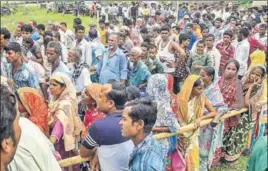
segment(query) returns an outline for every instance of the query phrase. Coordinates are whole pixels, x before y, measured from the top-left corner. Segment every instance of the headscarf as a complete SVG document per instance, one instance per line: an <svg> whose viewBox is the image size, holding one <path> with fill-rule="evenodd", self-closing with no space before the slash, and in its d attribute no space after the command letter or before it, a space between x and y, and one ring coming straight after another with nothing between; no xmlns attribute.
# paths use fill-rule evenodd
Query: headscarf
<svg viewBox="0 0 268 171"><path fill-rule="evenodd" d="M42 132L46 135L48 135L48 109L44 99L39 93L39 91L33 88L27 87L22 87L24 88L19 88L17 91L17 93L22 104L28 113L30 115L28 119L30 120L39 127Z"/></svg>
<svg viewBox="0 0 268 171"><path fill-rule="evenodd" d="M68 76L62 73L56 72L58 73L54 73L51 77L50 80L55 80L65 85L65 88L59 97L56 100L54 96L49 103L49 118L48 125L52 127L53 127L56 121L58 120L62 123L64 132L63 136L64 142L65 150L68 151L75 149L75 146L77 135L78 137L82 129L82 123L80 119L77 114L78 103L77 102L76 91L71 81Z"/></svg>
<svg viewBox="0 0 268 171"><path fill-rule="evenodd" d="M184 82L182 88L177 97L178 103L179 103L178 110L179 117L186 123L188 123L188 103L190 99L191 93L195 82L201 77L197 75L189 75ZM194 105L194 110L195 118L198 118L202 116L203 114L203 110L205 102L205 96L201 95L196 101Z"/></svg>
<svg viewBox="0 0 268 171"><path fill-rule="evenodd" d="M87 93L92 97L92 99L96 101L99 94L100 94L102 87L102 85L97 83L93 83L89 85L88 85L86 89Z"/></svg>

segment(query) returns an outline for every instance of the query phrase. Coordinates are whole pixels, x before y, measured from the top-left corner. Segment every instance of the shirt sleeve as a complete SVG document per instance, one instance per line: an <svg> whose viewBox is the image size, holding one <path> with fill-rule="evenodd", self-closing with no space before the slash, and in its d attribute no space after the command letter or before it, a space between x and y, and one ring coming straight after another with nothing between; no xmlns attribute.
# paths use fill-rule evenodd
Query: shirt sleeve
<svg viewBox="0 0 268 171"><path fill-rule="evenodd" d="M97 146L99 146L100 139L99 132L96 126L96 123L94 123L94 125L93 123L89 129L88 128L88 133L85 139L83 140L82 145L88 149L90 149L90 150Z"/></svg>
<svg viewBox="0 0 268 171"><path fill-rule="evenodd" d="M52 130L51 136L57 138L57 140L58 142L63 135L63 131L64 133L63 128L63 126L60 120L57 120Z"/></svg>
<svg viewBox="0 0 268 171"><path fill-rule="evenodd" d="M120 61L119 66L120 72L119 70L120 74L120 79L123 80L127 80L127 62L126 57L122 55L121 57L120 55Z"/></svg>
<svg viewBox="0 0 268 171"><path fill-rule="evenodd" d="M83 76L82 74L83 78L83 84L84 82L83 87L85 88L91 83L92 83L90 78L90 74L87 68L84 68L82 72Z"/></svg>
<svg viewBox="0 0 268 171"><path fill-rule="evenodd" d="M212 65L213 63L210 55L207 55L207 58L206 65L212 67L214 66Z"/></svg>

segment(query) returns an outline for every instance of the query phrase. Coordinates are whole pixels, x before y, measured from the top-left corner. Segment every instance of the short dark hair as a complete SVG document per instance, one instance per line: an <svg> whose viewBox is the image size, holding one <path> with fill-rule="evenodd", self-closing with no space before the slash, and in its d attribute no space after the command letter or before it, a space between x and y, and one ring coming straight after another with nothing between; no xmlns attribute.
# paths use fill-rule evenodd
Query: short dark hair
<svg viewBox="0 0 268 171"><path fill-rule="evenodd" d="M67 23L65 22L61 22L60 25L65 25L63 26L67 27Z"/></svg>
<svg viewBox="0 0 268 171"><path fill-rule="evenodd" d="M1 92L1 108L0 123L1 121L0 128L0 149L2 149L2 142L3 140L8 138L11 137L14 144L14 145L17 144L14 133L13 126L14 120L15 120L17 115L16 106L16 99L15 95L11 93L7 87L1 84L0 86Z"/></svg>
<svg viewBox="0 0 268 171"><path fill-rule="evenodd" d="M240 65L238 61L234 59L231 59L227 61L224 67L224 71L225 70L227 66L231 63L234 63L238 73L240 66Z"/></svg>
<svg viewBox="0 0 268 171"><path fill-rule="evenodd" d="M203 82L201 77L199 78L194 82L193 87L193 88L201 85L202 83Z"/></svg>
<svg viewBox="0 0 268 171"><path fill-rule="evenodd" d="M257 69L259 69L263 72L261 74L262 79L265 75L266 71L264 67L258 65L254 67L251 71L252 72Z"/></svg>
<svg viewBox="0 0 268 171"><path fill-rule="evenodd" d="M181 43L183 42L190 39L190 36L188 34L182 33L179 35L179 44L183 44Z"/></svg>
<svg viewBox="0 0 268 171"><path fill-rule="evenodd" d="M200 40L197 42L197 46L199 44L204 44L205 46L205 41L204 40Z"/></svg>
<svg viewBox="0 0 268 171"><path fill-rule="evenodd" d="M192 23L188 23L187 26L188 27L193 28L193 24Z"/></svg>
<svg viewBox="0 0 268 171"><path fill-rule="evenodd" d="M102 19L100 19L99 22L99 24L105 24L105 21Z"/></svg>
<svg viewBox="0 0 268 171"><path fill-rule="evenodd" d="M223 35L227 35L230 36L231 39L233 37L233 33L232 32L227 30L228 31L225 31Z"/></svg>
<svg viewBox="0 0 268 171"><path fill-rule="evenodd" d="M30 37L25 37L27 38L23 38L23 42L25 42L29 44L32 44L34 42L32 38Z"/></svg>
<svg viewBox="0 0 268 171"><path fill-rule="evenodd" d="M85 31L85 27L82 25L77 25L75 28L75 33L79 32L78 31L78 30L82 30Z"/></svg>
<svg viewBox="0 0 268 171"><path fill-rule="evenodd" d="M139 87L138 89L136 86L128 86L126 89L127 102L128 101L134 100L140 98L141 94L140 93Z"/></svg>
<svg viewBox="0 0 268 171"><path fill-rule="evenodd" d="M140 30L140 34L141 33L147 34L148 33L148 29L146 27L142 27Z"/></svg>
<svg viewBox="0 0 268 171"><path fill-rule="evenodd" d="M37 27L38 31L39 30L45 31L45 25L43 24L38 24Z"/></svg>
<svg viewBox="0 0 268 171"><path fill-rule="evenodd" d="M27 24L26 24L22 26L21 30L23 33L23 31L27 32L32 33L33 30L31 26Z"/></svg>
<svg viewBox="0 0 268 171"><path fill-rule="evenodd" d="M147 47L145 48L150 49L148 47L148 43L146 42L142 42L140 46L143 47Z"/></svg>
<svg viewBox="0 0 268 171"><path fill-rule="evenodd" d="M157 104L148 98L141 98L139 99L133 100L129 102L124 106L127 107L131 107L131 109L128 115L132 119L132 123L142 120L144 123L144 133L148 134L151 132L154 125L156 121L157 115Z"/></svg>
<svg viewBox="0 0 268 171"><path fill-rule="evenodd" d="M203 72L204 70L207 75L208 76L212 78L212 81L214 81L215 77L214 79L215 75L215 69L214 68L209 66L204 66L206 67L202 68Z"/></svg>
<svg viewBox="0 0 268 171"><path fill-rule="evenodd" d="M214 41L215 39L215 38L214 34L210 34L212 33L209 34L204 37L204 41L205 40L208 38L212 37Z"/></svg>
<svg viewBox="0 0 268 171"><path fill-rule="evenodd" d="M115 106L117 110L121 110L123 109L125 104L127 100L126 95L126 87L124 85L117 81L111 83L112 87L112 89L107 95L108 99L114 101Z"/></svg>
<svg viewBox="0 0 268 171"><path fill-rule="evenodd" d="M153 44L149 44L148 47L148 49L156 49L157 51L157 46Z"/></svg>
<svg viewBox="0 0 268 171"><path fill-rule="evenodd" d="M215 21L220 21L222 24L223 20L220 18L216 18Z"/></svg>
<svg viewBox="0 0 268 171"><path fill-rule="evenodd" d="M167 25L163 25L160 30L163 31L168 31L169 32L170 31L170 27Z"/></svg>
<svg viewBox="0 0 268 171"><path fill-rule="evenodd" d="M82 24L82 20L79 18L75 18L73 21L74 23L78 25Z"/></svg>
<svg viewBox="0 0 268 171"><path fill-rule="evenodd" d="M262 22L259 26L259 28L263 28L267 29L267 24L263 23Z"/></svg>
<svg viewBox="0 0 268 171"><path fill-rule="evenodd" d="M249 30L246 28L241 28L239 31L239 33L243 35L243 36L247 38L249 35Z"/></svg>
<svg viewBox="0 0 268 171"><path fill-rule="evenodd" d="M61 40L61 36L59 32L54 32L53 35L55 37L60 41Z"/></svg>
<svg viewBox="0 0 268 171"><path fill-rule="evenodd" d="M10 39L11 35L8 29L4 28L1 28L0 30L0 34L5 36L2 38L6 39Z"/></svg>

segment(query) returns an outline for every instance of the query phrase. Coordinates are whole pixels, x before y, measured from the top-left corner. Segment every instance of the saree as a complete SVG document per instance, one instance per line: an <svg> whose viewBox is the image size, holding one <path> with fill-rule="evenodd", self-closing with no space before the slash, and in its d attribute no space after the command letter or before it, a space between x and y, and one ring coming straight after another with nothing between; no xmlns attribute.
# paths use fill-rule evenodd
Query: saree
<svg viewBox="0 0 268 171"><path fill-rule="evenodd" d="M83 125L77 113L78 103L77 104L76 92L74 87L70 79L64 74L60 73L56 73L51 76L50 80L55 80L65 85L65 88L61 94L57 99L53 97L49 103L49 111L48 124L52 131L52 136L57 134L61 136L61 131L63 136L59 137L55 136L60 139L55 145L54 143L55 148L60 154L63 159L77 155L77 145L80 134L82 130ZM74 170L79 170L79 165L73 166Z"/></svg>
<svg viewBox="0 0 268 171"><path fill-rule="evenodd" d="M28 119L32 121L34 124L38 126L43 133L47 136L48 136L48 108L46 103L44 99L39 93L39 91L33 88L27 87L22 87L24 88L19 88L17 91L17 93L22 104L26 110L29 115L29 117Z"/></svg>
<svg viewBox="0 0 268 171"><path fill-rule="evenodd" d="M206 97L202 95L198 97L191 99L190 98L194 83L201 77L197 75L191 75L186 78L186 79L184 83L180 92L177 97L178 101L178 117L186 124L194 124L196 119L202 117L206 101ZM199 129L197 129L190 132L186 132L179 136L180 140L179 141L179 147L181 151L185 157L186 163L186 170L189 171L198 171L199 169L199 148L198 141Z"/></svg>
<svg viewBox="0 0 268 171"><path fill-rule="evenodd" d="M231 162L237 160L240 156L244 149L245 143L247 139L249 133L251 129L256 130L259 125L254 123L258 121L258 113L259 113L261 109L260 107L256 105L258 101L259 101L263 91L263 85L261 85L260 88L254 89L250 97L250 102L248 111L241 114L241 119L238 125L234 127L233 127L227 132L225 137L224 140L224 150L226 154L224 155L225 160ZM251 83L250 83L249 79L251 71L256 67L252 67L249 72L246 73L242 80L243 88L243 93L245 96L247 92ZM253 126L256 125L256 127Z"/></svg>

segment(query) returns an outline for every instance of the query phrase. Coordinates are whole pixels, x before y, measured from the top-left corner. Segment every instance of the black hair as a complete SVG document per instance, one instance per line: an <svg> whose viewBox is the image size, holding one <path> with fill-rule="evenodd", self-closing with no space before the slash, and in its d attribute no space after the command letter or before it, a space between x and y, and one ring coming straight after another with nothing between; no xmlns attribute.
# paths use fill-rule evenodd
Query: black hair
<svg viewBox="0 0 268 171"><path fill-rule="evenodd" d="M259 66L255 66L251 71L252 72L257 69L260 69L262 72L261 77L263 78L265 75L265 71L266 71L264 67Z"/></svg>
<svg viewBox="0 0 268 171"><path fill-rule="evenodd" d="M201 77L199 78L194 82L193 87L194 88L200 86L202 83L203 82Z"/></svg>
<svg viewBox="0 0 268 171"><path fill-rule="evenodd" d="M155 32L160 33L160 28L158 26L154 26L156 27L153 27L153 31Z"/></svg>
<svg viewBox="0 0 268 171"><path fill-rule="evenodd" d="M55 37L60 41L61 40L61 36L59 32L54 32L53 36Z"/></svg>
<svg viewBox="0 0 268 171"><path fill-rule="evenodd" d="M140 30L140 34L141 33L147 34L148 33L148 29L146 27L142 27Z"/></svg>
<svg viewBox="0 0 268 171"><path fill-rule="evenodd" d="M209 34L204 37L204 41L205 40L208 38L212 37L214 41L215 39L215 38L214 34L209 33Z"/></svg>
<svg viewBox="0 0 268 171"><path fill-rule="evenodd" d="M140 98L141 94L140 93L139 87L138 89L136 86L128 86L126 89L127 102L128 101L134 100Z"/></svg>
<svg viewBox="0 0 268 171"><path fill-rule="evenodd" d="M196 12L194 15L195 17L199 19L201 16L200 12Z"/></svg>
<svg viewBox="0 0 268 171"><path fill-rule="evenodd" d="M33 30L31 26L27 24L26 24L22 26L21 30L23 33L23 31L27 32L32 33Z"/></svg>
<svg viewBox="0 0 268 171"><path fill-rule="evenodd" d="M238 61L234 59L231 59L227 61L224 67L224 71L225 70L227 66L231 63L234 63L238 73L240 66L240 65Z"/></svg>
<svg viewBox="0 0 268 171"><path fill-rule="evenodd" d="M127 100L126 95L126 87L118 81L116 81L110 84L112 85L112 89L107 95L108 99L114 101L115 106L117 110L121 110L123 109L125 104Z"/></svg>
<svg viewBox="0 0 268 171"><path fill-rule="evenodd" d="M105 24L105 21L102 19L100 19L99 22L99 24Z"/></svg>
<svg viewBox="0 0 268 171"><path fill-rule="evenodd" d="M10 39L11 35L8 29L4 28L1 28L0 30L0 34L4 35L4 37L2 38L6 39Z"/></svg>
<svg viewBox="0 0 268 171"><path fill-rule="evenodd" d="M232 32L227 30L228 31L225 31L223 35L231 36L229 37L232 38L233 37L233 33Z"/></svg>
<svg viewBox="0 0 268 171"><path fill-rule="evenodd" d="M253 29L252 28L251 24L247 22L243 24L243 27L247 28L249 30Z"/></svg>
<svg viewBox="0 0 268 171"><path fill-rule="evenodd" d="M75 18L73 21L73 23L78 24L76 25L81 25L82 24L82 20L79 18Z"/></svg>
<svg viewBox="0 0 268 171"><path fill-rule="evenodd" d="M85 27L82 25L77 25L75 28L75 33L79 32L78 31L78 30L82 30L85 31Z"/></svg>
<svg viewBox="0 0 268 171"><path fill-rule="evenodd" d="M183 44L181 43L188 40L190 40L190 36L188 34L182 33L179 35L179 44Z"/></svg>
<svg viewBox="0 0 268 171"><path fill-rule="evenodd" d="M23 38L23 42L26 42L28 44L32 44L34 42L32 38L30 37L25 37L27 38Z"/></svg>
<svg viewBox="0 0 268 171"><path fill-rule="evenodd" d="M241 34L245 37L247 38L249 35L249 30L246 28L242 28L239 30L239 34Z"/></svg>
<svg viewBox="0 0 268 171"><path fill-rule="evenodd" d="M193 28L193 24L192 23L188 23L187 26L188 27Z"/></svg>
<svg viewBox="0 0 268 171"><path fill-rule="evenodd" d="M1 104L0 127L0 149L2 149L2 142L3 140L8 138L11 137L14 144L15 145L17 144L14 133L13 125L15 120L17 116L16 103L16 99L15 95L10 92L12 91L9 91L8 87L1 84L0 86L1 92Z"/></svg>
<svg viewBox="0 0 268 171"><path fill-rule="evenodd" d="M153 44L149 44L148 47L148 49L156 49L157 51L157 46Z"/></svg>
<svg viewBox="0 0 268 171"><path fill-rule="evenodd" d="M206 25L202 25L201 29L201 33L203 30L207 30L205 29L209 30L209 29Z"/></svg>
<svg viewBox="0 0 268 171"><path fill-rule="evenodd" d="M216 18L215 21L220 21L222 24L223 20L220 18Z"/></svg>
<svg viewBox="0 0 268 171"><path fill-rule="evenodd" d="M170 31L170 27L167 25L163 25L160 30L163 31L168 31L169 32Z"/></svg>
<svg viewBox="0 0 268 171"><path fill-rule="evenodd" d="M63 26L67 27L67 23L65 22L61 22L60 25L65 25Z"/></svg>
<svg viewBox="0 0 268 171"><path fill-rule="evenodd" d="M259 26L259 28L263 28L267 29L267 24L263 23L262 22Z"/></svg>
<svg viewBox="0 0 268 171"><path fill-rule="evenodd" d="M128 114L131 119L132 119L132 123L142 120L144 123L144 128L143 132L147 134L148 134L151 132L154 125L156 121L157 115L157 104L148 98L142 98L140 99L133 100L127 103L125 107L131 107L131 109Z"/></svg>
<svg viewBox="0 0 268 171"><path fill-rule="evenodd" d="M214 79L215 75L215 69L214 68L209 66L206 66L203 68L202 69L207 75L208 76L212 78L212 82L213 82L215 78Z"/></svg>
<svg viewBox="0 0 268 171"><path fill-rule="evenodd" d="M197 46L199 44L204 44L205 46L205 41L204 40L200 40L197 42Z"/></svg>
<svg viewBox="0 0 268 171"><path fill-rule="evenodd" d="M45 25L43 24L38 24L37 27L38 31L39 30L45 31Z"/></svg>
<svg viewBox="0 0 268 171"><path fill-rule="evenodd" d="M140 46L143 47L147 47L145 48L150 49L148 47L148 43L146 42L142 42Z"/></svg>

